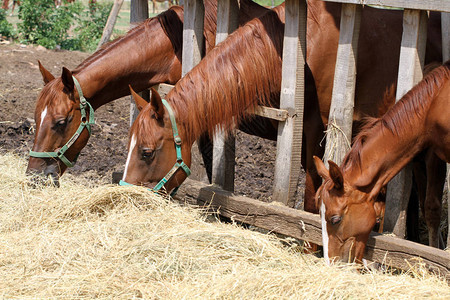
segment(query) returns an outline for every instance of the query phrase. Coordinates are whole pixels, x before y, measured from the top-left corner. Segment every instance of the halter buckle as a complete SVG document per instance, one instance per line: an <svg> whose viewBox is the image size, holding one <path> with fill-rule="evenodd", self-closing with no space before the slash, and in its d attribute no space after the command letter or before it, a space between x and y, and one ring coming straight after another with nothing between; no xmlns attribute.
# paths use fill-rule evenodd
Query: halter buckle
<svg viewBox="0 0 450 300"><path fill-rule="evenodd" d="M181 137L177 135L175 136L174 137L174 141L176 145L181 146L182 142L181 138L179 138Z"/></svg>

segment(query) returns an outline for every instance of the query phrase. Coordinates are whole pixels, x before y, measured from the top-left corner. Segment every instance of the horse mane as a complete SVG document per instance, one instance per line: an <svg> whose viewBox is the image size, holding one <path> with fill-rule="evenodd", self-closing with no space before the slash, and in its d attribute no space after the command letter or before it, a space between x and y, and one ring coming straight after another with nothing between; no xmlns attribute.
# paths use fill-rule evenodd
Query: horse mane
<svg viewBox="0 0 450 300"><path fill-rule="evenodd" d="M342 168L349 169L357 166L361 166L361 151L365 141L377 131L387 130L397 138L415 126L414 120L425 118L429 107L434 99L450 76L450 60L439 67L432 69L422 80L407 93L380 118L367 118L359 134L355 137L352 148L345 157L342 164Z"/></svg>
<svg viewBox="0 0 450 300"><path fill-rule="evenodd" d="M184 123L186 128L185 136L189 141L193 141L203 133L213 134L218 124L225 130L229 131L244 118L249 116L248 110L254 108L259 102L268 105L272 96L279 93L281 84L281 57L284 27L284 5L277 7L278 15L275 11L270 11L260 18L254 19L238 29L209 53L203 60L179 81L167 96L167 101L171 103L177 117L177 122Z"/></svg>

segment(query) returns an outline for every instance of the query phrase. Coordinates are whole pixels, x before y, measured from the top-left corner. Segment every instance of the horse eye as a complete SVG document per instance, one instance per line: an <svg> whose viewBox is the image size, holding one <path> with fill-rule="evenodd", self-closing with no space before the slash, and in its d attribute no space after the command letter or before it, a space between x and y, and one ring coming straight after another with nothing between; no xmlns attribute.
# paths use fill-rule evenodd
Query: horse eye
<svg viewBox="0 0 450 300"><path fill-rule="evenodd" d="M61 120L57 120L54 125L55 130L56 129L60 129L64 128L67 124L67 120L65 119L59 119Z"/></svg>
<svg viewBox="0 0 450 300"><path fill-rule="evenodd" d="M333 216L332 216L330 220L330 223L333 225L339 224L341 222L342 218L341 216L337 215Z"/></svg>
<svg viewBox="0 0 450 300"><path fill-rule="evenodd" d="M146 148L142 150L142 159L147 160L151 160L153 159L155 155L155 151L151 149Z"/></svg>
<svg viewBox="0 0 450 300"><path fill-rule="evenodd" d="M378 224L382 221L382 217L377 217L376 220L377 225Z"/></svg>

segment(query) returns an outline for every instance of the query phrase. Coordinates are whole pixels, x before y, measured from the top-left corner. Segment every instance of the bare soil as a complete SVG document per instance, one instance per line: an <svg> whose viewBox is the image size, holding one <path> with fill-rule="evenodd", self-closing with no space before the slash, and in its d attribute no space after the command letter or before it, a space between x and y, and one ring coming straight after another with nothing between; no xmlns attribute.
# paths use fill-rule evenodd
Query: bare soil
<svg viewBox="0 0 450 300"><path fill-rule="evenodd" d="M73 51L60 51L48 50L39 46L11 44L0 44L0 152L14 152L26 157L33 144L35 123L34 118L34 112L36 99L43 86L43 82L38 66L38 59L55 76L60 76L63 65L72 70L91 54ZM111 179L113 171L122 171L126 160L127 151L126 147L129 127L129 113L130 97L124 97L101 107L96 112L96 124L93 128L92 135L87 145L83 150L75 166L67 171L75 175L88 172ZM236 139L236 193L258 199L268 201L272 193L273 173L276 148L276 143L251 136L238 131ZM202 164L199 160L192 163ZM94 174L92 180L96 179Z"/></svg>

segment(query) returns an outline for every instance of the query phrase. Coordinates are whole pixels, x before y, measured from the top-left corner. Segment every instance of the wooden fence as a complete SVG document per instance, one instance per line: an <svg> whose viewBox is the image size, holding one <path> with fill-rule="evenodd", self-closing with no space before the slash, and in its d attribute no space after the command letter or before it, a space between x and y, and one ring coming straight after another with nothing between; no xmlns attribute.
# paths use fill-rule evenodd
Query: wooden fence
<svg viewBox="0 0 450 300"><path fill-rule="evenodd" d="M291 208L295 200L295 192L299 184L300 163L302 140L302 127L304 100L304 73L306 46L306 1L286 0L286 22L284 39L280 109L260 108L257 112L266 117L270 117L279 121L273 200L283 203L285 206L271 204L232 194L234 183L234 151L234 140L225 140L219 133L215 139L213 167L213 179L215 184L211 186L195 180L187 180L180 190L178 200L207 206L234 220L321 245L321 228L319 216ZM342 3L341 27L333 93L329 120L335 120L346 135L351 137L351 129L356 72L356 47L359 31L361 4L379 5L404 8L404 29L402 43L397 98L399 98L421 78L423 63L423 30L426 26L426 14L422 11L429 10L443 11L444 51L447 56L450 47L448 38L450 5L450 0L323 0ZM373 234L369 241L365 258L406 270L420 258L430 270L450 277L450 253L441 250L403 240L395 237ZM183 61L182 72L183 76L201 60L201 51L204 9L202 0L184 0ZM237 25L237 0L219 0L218 12L217 42L222 41ZM142 13L148 5L146 0L131 0L131 23L140 21L149 16ZM340 153L345 153L348 149L343 141L347 136L337 136L335 143L343 145ZM159 85L159 91L164 94L171 88L166 85ZM343 154L334 153L332 157L338 163Z"/></svg>

